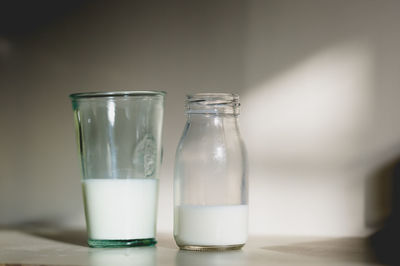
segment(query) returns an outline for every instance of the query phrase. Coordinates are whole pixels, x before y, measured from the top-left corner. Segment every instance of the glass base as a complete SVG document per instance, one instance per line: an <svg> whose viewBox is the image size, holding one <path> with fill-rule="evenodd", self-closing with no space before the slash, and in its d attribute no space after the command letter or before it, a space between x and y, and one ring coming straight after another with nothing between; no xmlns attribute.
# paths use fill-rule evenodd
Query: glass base
<svg viewBox="0 0 400 266"><path fill-rule="evenodd" d="M98 248L111 248L116 247L114 248L128 247L149 246L153 246L158 242L153 238L150 238L146 239L138 239L118 240L106 240L88 239L88 243L89 247Z"/></svg>
<svg viewBox="0 0 400 266"><path fill-rule="evenodd" d="M213 246L213 245L208 246L194 245L182 245L178 247L182 250L199 251L218 251L233 250L237 250L241 249L244 245L245 244L238 244L236 245L217 245Z"/></svg>

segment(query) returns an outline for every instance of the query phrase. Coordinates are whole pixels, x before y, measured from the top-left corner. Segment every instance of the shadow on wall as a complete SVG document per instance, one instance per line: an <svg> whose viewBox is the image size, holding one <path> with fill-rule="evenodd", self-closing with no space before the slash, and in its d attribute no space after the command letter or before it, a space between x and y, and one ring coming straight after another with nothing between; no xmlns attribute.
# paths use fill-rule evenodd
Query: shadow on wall
<svg viewBox="0 0 400 266"><path fill-rule="evenodd" d="M398 250L400 243L400 158L377 171L375 175L371 177L369 182L370 188L373 187L373 193L367 193L366 195L367 205L366 214L370 214L365 218L367 222L372 223L376 225L375 217L382 217L386 215L387 217L386 221L382 224L380 229L370 236L369 241L377 257L381 262L392 265L400 265L400 254ZM376 210L371 213L367 210Z"/></svg>
<svg viewBox="0 0 400 266"><path fill-rule="evenodd" d="M126 89L140 90L155 89L167 91L163 140L165 154L160 179L158 230L172 231L172 176L175 150L184 126L184 101L186 93L220 90L224 92L238 92L243 80L243 38L246 1L185 1L181 0L163 1L122 1L114 2L101 0L85 2L70 12L57 11L59 3L47 5L41 1L25 5L20 3L32 1L20 1L11 11L4 6L0 11L11 14L3 17L7 22L0 25L0 35L10 47L10 53L4 57L4 66L0 58L0 70L5 69L0 76L0 88L10 89L10 97L3 98L5 111L0 113L1 124L8 128L6 140L0 151L0 158L7 158L5 166L0 169L0 208L2 212L0 224L11 224L27 221L45 220L59 222L67 226L84 225L78 158L73 127L73 117L68 94L80 91L98 91ZM64 1L73 8L78 1ZM2 36L2 26L11 28ZM24 18L22 9L31 15ZM10 159L10 153L16 153L14 157ZM8 31L17 31L13 35ZM2 44L0 38L0 54ZM35 8L29 9L32 4Z"/></svg>

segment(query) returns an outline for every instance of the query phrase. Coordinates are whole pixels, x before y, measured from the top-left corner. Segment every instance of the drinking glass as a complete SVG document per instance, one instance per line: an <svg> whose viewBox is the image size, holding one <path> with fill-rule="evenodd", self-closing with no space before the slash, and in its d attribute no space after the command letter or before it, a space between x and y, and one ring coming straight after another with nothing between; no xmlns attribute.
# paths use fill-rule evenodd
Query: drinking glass
<svg viewBox="0 0 400 266"><path fill-rule="evenodd" d="M74 113L74 119L82 172L82 184L88 240L89 247L117 247L155 245L156 221L158 194L158 174L161 161L161 142L165 92L159 91L116 91L111 92L77 93L70 95Z"/></svg>

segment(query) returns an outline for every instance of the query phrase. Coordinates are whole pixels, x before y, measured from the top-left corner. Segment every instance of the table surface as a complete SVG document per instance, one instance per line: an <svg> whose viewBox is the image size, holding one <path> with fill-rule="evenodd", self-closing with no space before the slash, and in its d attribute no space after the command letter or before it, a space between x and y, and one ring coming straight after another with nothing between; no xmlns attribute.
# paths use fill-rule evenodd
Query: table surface
<svg viewBox="0 0 400 266"><path fill-rule="evenodd" d="M90 265L94 266L129 265L211 265L328 265L379 265L374 259L365 239L359 238L284 237L272 236L251 236L242 250L236 251L212 252L186 251L179 250L175 245L171 234L157 234L158 244L154 247L120 248L88 248L86 242L86 234L84 230L36 229L0 229L0 266L23 265Z"/></svg>

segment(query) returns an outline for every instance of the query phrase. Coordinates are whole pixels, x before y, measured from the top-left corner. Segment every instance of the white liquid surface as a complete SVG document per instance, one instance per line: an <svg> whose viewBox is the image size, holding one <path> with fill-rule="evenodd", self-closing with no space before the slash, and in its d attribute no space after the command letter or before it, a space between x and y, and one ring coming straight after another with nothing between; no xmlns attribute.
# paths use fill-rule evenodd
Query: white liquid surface
<svg viewBox="0 0 400 266"><path fill-rule="evenodd" d="M139 239L154 238L156 229L157 196L158 192L158 179L87 179L82 182L85 205L86 219L89 238L100 240L116 240Z"/></svg>
<svg viewBox="0 0 400 266"><path fill-rule="evenodd" d="M234 245L243 244L247 241L248 225L248 205L230 205L208 206L184 205L176 207L175 213L175 238L178 245L201 245L205 246L218 245Z"/></svg>

